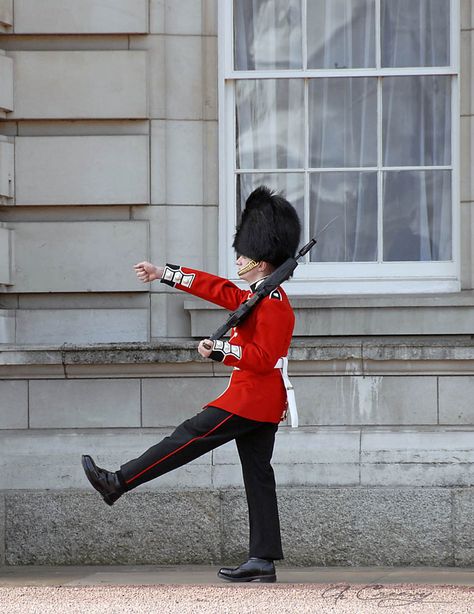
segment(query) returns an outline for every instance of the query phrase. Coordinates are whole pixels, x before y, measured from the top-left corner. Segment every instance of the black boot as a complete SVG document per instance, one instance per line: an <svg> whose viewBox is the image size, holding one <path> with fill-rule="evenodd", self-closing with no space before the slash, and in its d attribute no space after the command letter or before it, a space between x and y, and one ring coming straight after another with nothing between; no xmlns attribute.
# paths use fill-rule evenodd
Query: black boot
<svg viewBox="0 0 474 614"><path fill-rule="evenodd" d="M116 473L108 471L97 466L92 458L87 455L82 455L82 465L88 479L91 484L101 495L106 503L111 506L125 491Z"/></svg>
<svg viewBox="0 0 474 614"><path fill-rule="evenodd" d="M221 568L217 575L221 578L233 582L248 582L255 581L259 582L272 583L276 581L275 567L273 561L268 560L255 557L251 557L248 561L235 568Z"/></svg>

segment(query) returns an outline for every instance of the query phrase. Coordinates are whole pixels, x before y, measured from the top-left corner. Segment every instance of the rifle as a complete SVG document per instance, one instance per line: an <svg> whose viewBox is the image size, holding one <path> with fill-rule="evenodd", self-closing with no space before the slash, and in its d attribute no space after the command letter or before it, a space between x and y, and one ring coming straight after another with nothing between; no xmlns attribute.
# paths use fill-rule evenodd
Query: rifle
<svg viewBox="0 0 474 614"><path fill-rule="evenodd" d="M258 287L256 291L252 296L229 315L227 321L216 330L209 338L211 340L218 340L224 336L230 329L236 326L243 321L258 302L270 294L284 282L289 279L298 265L298 260L313 248L319 237L339 216L337 216L327 223L323 228L313 239L302 248L294 258L290 257L266 278ZM206 349L212 349L212 347L205 344Z"/></svg>

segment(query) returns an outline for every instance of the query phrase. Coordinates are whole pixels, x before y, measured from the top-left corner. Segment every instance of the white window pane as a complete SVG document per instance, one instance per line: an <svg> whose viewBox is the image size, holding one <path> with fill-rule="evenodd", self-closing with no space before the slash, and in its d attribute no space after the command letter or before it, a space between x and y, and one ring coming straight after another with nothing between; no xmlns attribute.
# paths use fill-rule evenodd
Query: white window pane
<svg viewBox="0 0 474 614"><path fill-rule="evenodd" d="M236 70L253 70L302 68L302 49L301 2L294 0L290 2L283 0L234 0L234 64Z"/></svg>
<svg viewBox="0 0 474 614"><path fill-rule="evenodd" d="M383 78L383 157L385 166L399 166L422 165L426 166L447 165L451 164L451 81L449 76L411 76Z"/></svg>
<svg viewBox="0 0 474 614"><path fill-rule="evenodd" d="M382 66L387 67L430 66L445 66L450 64L449 44L450 40L450 2L446 0L382 0Z"/></svg>
<svg viewBox="0 0 474 614"><path fill-rule="evenodd" d="M384 173L383 199L384 203L383 221L384 225L384 261L427 261L450 260L452 251L451 240L451 171L400 171Z"/></svg>
<svg viewBox="0 0 474 614"><path fill-rule="evenodd" d="M309 86L309 117L310 165L314 168L375 166L377 162L377 142L376 127L377 105L377 81L372 78L332 78L330 79L311 79Z"/></svg>
<svg viewBox="0 0 474 614"><path fill-rule="evenodd" d="M245 202L251 192L259 186L264 185L277 192L281 192L284 196L295 208L299 217L303 229L305 224L304 215L304 175L300 173L243 173L237 176L237 198L236 200L238 209L236 219L237 222L245 206Z"/></svg>
<svg viewBox="0 0 474 614"><path fill-rule="evenodd" d="M319 238L317 243L311 251L311 260L318 262L336 262L375 261L377 257L377 174L373 172L329 172L325 173L312 173L310 180L310 235L315 236L333 217L340 216L325 231Z"/></svg>
<svg viewBox="0 0 474 614"><path fill-rule="evenodd" d="M302 168L304 159L304 97L303 80L250 80L236 82L237 154L237 168L257 169L288 168Z"/></svg>
<svg viewBox="0 0 474 614"><path fill-rule="evenodd" d="M308 0L307 11L308 68L342 68L375 67L375 0Z"/></svg>

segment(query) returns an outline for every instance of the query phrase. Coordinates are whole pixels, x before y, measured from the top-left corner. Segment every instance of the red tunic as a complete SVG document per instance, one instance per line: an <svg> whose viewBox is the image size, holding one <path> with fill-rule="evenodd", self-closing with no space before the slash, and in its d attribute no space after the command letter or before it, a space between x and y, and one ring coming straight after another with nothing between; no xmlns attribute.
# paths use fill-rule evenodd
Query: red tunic
<svg viewBox="0 0 474 614"><path fill-rule="evenodd" d="M253 420L276 423L280 422L286 411L286 393L280 370L275 368L278 359L287 355L293 332L295 320L294 314L285 292L280 287L258 303L242 323L231 330L231 336L228 342L216 342L212 358L234 368L227 388L219 397L207 404L223 409L231 413ZM182 290L233 311L252 295L252 290L242 290L229 280L190 268L167 265L161 281L178 289Z"/></svg>

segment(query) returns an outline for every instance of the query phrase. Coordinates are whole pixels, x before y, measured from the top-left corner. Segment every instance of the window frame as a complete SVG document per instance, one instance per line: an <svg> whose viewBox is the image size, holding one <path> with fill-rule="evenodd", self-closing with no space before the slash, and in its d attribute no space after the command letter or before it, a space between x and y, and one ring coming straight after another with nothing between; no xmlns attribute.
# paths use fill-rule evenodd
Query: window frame
<svg viewBox="0 0 474 614"><path fill-rule="evenodd" d="M246 169L235 169L235 81L246 79L273 79L337 77L377 77L378 96L381 96L381 77L389 76L446 75L451 76L451 164L447 166L427 167L422 166L382 167L380 145L378 167L346 168L337 171L376 170L378 174L378 238L382 233L382 192L383 170L451 170L452 226L452 261L399 262L370 262L306 263L296 269L294 276L286 286L288 294L296 296L358 294L398 294L405 293L458 292L460 288L461 265L460 240L460 46L461 41L459 0L450 0L450 66L442 67L386 68L298 69L237 71L233 69L234 34L233 27L233 1L219 0L218 9L219 176L219 274L238 282L232 241L235 231L236 175ZM294 173L303 172L305 176L305 208L309 209L309 167L304 169L255 169L256 174L273 172ZM376 0L376 63L379 67L381 60L380 33L380 14L381 0ZM303 63L305 67L306 39L305 17L307 0L303 0L302 27ZM382 138L382 113L378 111L378 139ZM305 230L301 243L310 240ZM328 172L336 169L324 168L317 172Z"/></svg>

